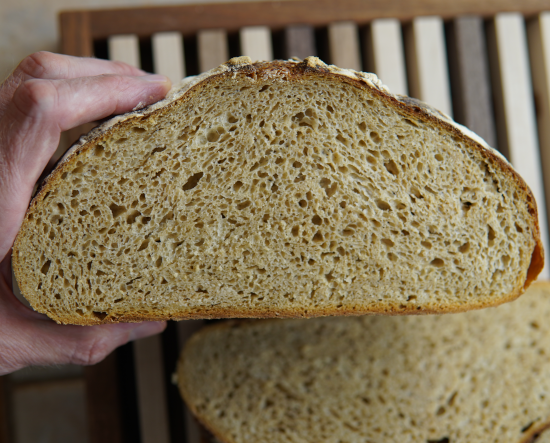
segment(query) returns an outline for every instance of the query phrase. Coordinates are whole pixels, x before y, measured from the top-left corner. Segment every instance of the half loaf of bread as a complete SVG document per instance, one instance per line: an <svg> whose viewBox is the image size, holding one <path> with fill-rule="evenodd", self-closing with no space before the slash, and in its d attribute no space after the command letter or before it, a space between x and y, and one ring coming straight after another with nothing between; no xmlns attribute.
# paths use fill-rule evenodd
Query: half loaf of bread
<svg viewBox="0 0 550 443"><path fill-rule="evenodd" d="M550 283L536 283L518 301L491 309L454 315L436 316L327 318L307 320L291 320L229 321L202 329L189 340L180 358L177 374L180 391L189 406L199 419L222 443L302 443L373 442L463 443L482 442L521 443L534 442L538 434L550 437L550 408Z"/></svg>
<svg viewBox="0 0 550 443"><path fill-rule="evenodd" d="M473 134L436 111L410 98L392 95L374 75L329 67L317 59L252 63L243 56L180 85L166 99L148 108L115 118L81 139L53 172L31 204L13 249L13 266L22 292L35 309L62 323L90 324L151 319L229 317L287 317L376 313L395 314L452 312L495 305L517 298L540 271L543 262L535 201L526 184L504 159Z"/></svg>

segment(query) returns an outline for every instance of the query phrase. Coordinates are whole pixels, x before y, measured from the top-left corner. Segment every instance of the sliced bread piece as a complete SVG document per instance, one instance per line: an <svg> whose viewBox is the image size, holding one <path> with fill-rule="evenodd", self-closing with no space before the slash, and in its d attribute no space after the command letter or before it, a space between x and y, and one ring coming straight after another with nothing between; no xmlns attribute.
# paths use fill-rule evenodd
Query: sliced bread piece
<svg viewBox="0 0 550 443"><path fill-rule="evenodd" d="M410 98L392 95L374 75L339 69L315 59L252 63L244 56L180 85L162 102L112 120L80 140L51 175L32 202L14 246L13 265L21 290L35 309L62 323L91 324L152 319L227 317L286 317L377 313L392 314L453 312L495 305L518 297L543 266L535 201L526 184L503 157L470 132L434 110Z"/></svg>
<svg viewBox="0 0 550 443"><path fill-rule="evenodd" d="M454 315L436 316L330 318L306 320L227 321L201 330L188 341L179 361L177 375L180 390L188 405L198 418L222 443L247 443L428 442L464 443L481 442L524 443L532 441L550 426L550 283L535 283L518 301L491 309Z"/></svg>

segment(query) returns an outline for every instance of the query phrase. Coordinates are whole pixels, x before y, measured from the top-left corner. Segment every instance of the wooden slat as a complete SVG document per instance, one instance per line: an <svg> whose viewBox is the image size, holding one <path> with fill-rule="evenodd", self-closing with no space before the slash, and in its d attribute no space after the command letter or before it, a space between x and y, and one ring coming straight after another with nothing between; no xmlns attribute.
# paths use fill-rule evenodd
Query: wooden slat
<svg viewBox="0 0 550 443"><path fill-rule="evenodd" d="M139 49L139 41L137 35L133 34L129 34L127 35L114 35L108 38L109 59L113 61L121 61L135 67L140 67L141 63Z"/></svg>
<svg viewBox="0 0 550 443"><path fill-rule="evenodd" d="M93 39L104 39L114 34L123 33L136 33L145 37L158 32L171 31L183 32L184 37L196 34L199 30L211 28L221 28L231 32L237 32L241 27L261 25L267 26L274 30L281 30L291 22L319 26L324 26L333 21L353 20L361 25L366 24L376 18L395 18L401 21L410 21L414 16L435 15L448 19L467 14L479 15L489 18L498 12L517 11L527 16L532 16L549 8L547 0L465 0L450 2L446 0L420 0L416 1L404 0L303 0L297 1L242 2L236 3L199 4L131 9L100 9L90 11L91 34Z"/></svg>
<svg viewBox="0 0 550 443"><path fill-rule="evenodd" d="M309 56L316 56L317 54L315 43L314 27L307 25L293 25L285 28L284 35L284 48L285 58L297 57L303 59Z"/></svg>
<svg viewBox="0 0 550 443"><path fill-rule="evenodd" d="M402 31L400 22L395 19L379 19L373 21L365 33L364 50L364 69L370 72L374 72L391 91L395 93L407 95L408 91Z"/></svg>
<svg viewBox="0 0 550 443"><path fill-rule="evenodd" d="M416 17L406 29L407 70L409 82L409 94L425 102L452 117L452 108L447 63L443 22L440 17Z"/></svg>
<svg viewBox="0 0 550 443"><path fill-rule="evenodd" d="M164 370L162 363L162 351L160 335L156 335L134 342L134 357L138 390L138 396L141 436L142 443L169 443L170 441L167 405L163 374Z"/></svg>
<svg viewBox="0 0 550 443"><path fill-rule="evenodd" d="M229 59L227 35L225 31L221 29L209 29L207 30L202 30L198 32L198 47L199 69L201 72L205 72L216 67L225 62Z"/></svg>
<svg viewBox="0 0 550 443"><path fill-rule="evenodd" d="M543 246L548 252L548 227L539 149L535 121L535 115L524 20L520 14L508 13L497 15L490 25L487 33L492 67L494 93L496 104L495 110L497 125L497 133L499 146L532 190L537 201ZM548 265L547 264L538 278L549 279Z"/></svg>
<svg viewBox="0 0 550 443"><path fill-rule="evenodd" d="M451 23L448 34L449 40L449 64L453 95L454 117L456 121L466 126L485 139L490 146L497 148L496 132L494 119L488 59L483 19L479 17L461 17L456 19Z"/></svg>
<svg viewBox="0 0 550 443"><path fill-rule="evenodd" d="M257 26L253 27L245 27L240 30L240 37L241 55L246 55L250 57L253 62L258 61L270 61L273 59L273 55L270 29L264 26Z"/></svg>
<svg viewBox="0 0 550 443"><path fill-rule="evenodd" d="M122 443L122 431L120 409L120 401L117 383L117 365L115 353L112 353L100 363L93 366L86 367L84 370L86 387L86 399L88 415L89 439L90 443Z"/></svg>
<svg viewBox="0 0 550 443"><path fill-rule="evenodd" d="M89 57L93 56L93 44L90 26L90 16L88 11L80 11L69 14L60 14L61 50L63 54L85 57Z"/></svg>
<svg viewBox="0 0 550 443"><path fill-rule="evenodd" d="M547 220L550 215L548 211L550 208L550 12L545 12L528 23L528 35L533 84L536 101L536 105L541 162L544 181L545 199L547 214Z"/></svg>
<svg viewBox="0 0 550 443"><path fill-rule="evenodd" d="M88 11L80 11L70 14L60 14L61 50L63 54L85 57L89 57L93 56L93 42L90 27L90 16ZM64 154L67 148L79 138L79 136L87 131L85 127L79 126L68 131L63 137L52 159L54 163Z"/></svg>
<svg viewBox="0 0 550 443"><path fill-rule="evenodd" d="M161 74L166 76L175 84L185 77L185 65L183 41L181 33L177 32L164 32L152 35L152 43L154 70L157 74Z"/></svg>
<svg viewBox="0 0 550 443"><path fill-rule="evenodd" d="M350 69L362 71L359 43L359 34L356 22L346 21L348 22L341 22L331 23L328 28L328 38L330 59L330 63L334 64L341 68Z"/></svg>

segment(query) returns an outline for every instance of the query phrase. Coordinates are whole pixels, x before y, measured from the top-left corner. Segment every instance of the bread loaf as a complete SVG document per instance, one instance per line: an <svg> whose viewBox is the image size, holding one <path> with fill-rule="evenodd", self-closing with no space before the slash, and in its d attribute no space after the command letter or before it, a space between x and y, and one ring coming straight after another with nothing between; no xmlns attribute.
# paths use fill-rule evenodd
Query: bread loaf
<svg viewBox="0 0 550 443"><path fill-rule="evenodd" d="M482 442L521 443L534 442L537 434L550 435L550 405L550 283L535 283L520 300L491 309L454 315L394 317L373 316L294 320L228 321L202 329L189 340L180 358L177 373L180 390L188 405L206 427L223 443L252 443L419 442L463 443Z"/></svg>
<svg viewBox="0 0 550 443"><path fill-rule="evenodd" d="M251 63L245 56L183 83L159 103L109 121L80 140L50 176L32 202L14 246L13 265L22 292L35 309L62 323L90 324L155 319L234 317L288 317L376 313L393 314L453 312L496 305L518 297L541 270L543 258L532 192L505 159L476 136L430 107L407 97L392 95L375 76L328 66L316 59Z"/></svg>

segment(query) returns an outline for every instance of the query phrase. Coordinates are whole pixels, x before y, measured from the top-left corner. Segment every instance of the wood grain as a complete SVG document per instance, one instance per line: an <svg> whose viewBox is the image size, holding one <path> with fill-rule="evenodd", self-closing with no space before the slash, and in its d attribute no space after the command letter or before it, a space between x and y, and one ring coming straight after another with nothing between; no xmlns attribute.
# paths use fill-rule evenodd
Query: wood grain
<svg viewBox="0 0 550 443"><path fill-rule="evenodd" d="M119 392L117 382L117 371L116 354L113 352L100 363L93 366L86 367L84 370L86 387L86 397L90 443L123 443L120 409L120 403Z"/></svg>
<svg viewBox="0 0 550 443"><path fill-rule="evenodd" d="M216 67L225 62L229 59L229 54L227 36L226 30L218 29L199 30L197 37L198 39L198 50L199 68L200 72L205 72Z"/></svg>
<svg viewBox="0 0 550 443"><path fill-rule="evenodd" d="M391 92L406 95L408 94L406 67L403 44L403 36L400 22L395 19L377 19L372 22L364 34L364 70L376 73L383 83L387 85Z"/></svg>
<svg viewBox="0 0 550 443"><path fill-rule="evenodd" d="M454 115L455 120L464 125L482 137L491 146L497 148L496 132L494 119L488 59L483 19L479 17L470 16L457 18L450 24L448 34L449 68L453 94L452 98Z"/></svg>
<svg viewBox="0 0 550 443"><path fill-rule="evenodd" d="M405 29L405 42L407 57L407 69L410 95L427 103L446 114L452 117L452 109L450 85L448 72L443 23L441 17L417 17Z"/></svg>
<svg viewBox="0 0 550 443"><path fill-rule="evenodd" d="M195 35L201 29L223 28L230 32L237 32L241 27L262 25L269 27L273 30L283 30L290 22L317 26L325 26L331 22L352 20L361 25L366 24L376 18L395 18L401 21L410 21L413 17L427 15L436 15L446 19L468 14L474 14L489 18L498 12L515 11L520 12L527 16L532 16L548 8L548 0L524 0L520 3L516 0L465 0L450 2L446 0L419 0L414 2L407 0L338 0L300 0L298 1L279 1L227 3L138 8L100 9L90 11L91 38L96 39L105 39L114 34L138 33L139 36L149 36L157 32L178 31L185 36ZM61 14L74 14L73 10Z"/></svg>
<svg viewBox="0 0 550 443"><path fill-rule="evenodd" d="M303 59L309 56L316 56L317 54L315 43L314 27L307 25L293 25L285 28L284 35L284 57L288 59L292 57L296 57Z"/></svg>
<svg viewBox="0 0 550 443"><path fill-rule="evenodd" d="M155 34L152 37L153 64L155 73L165 75L175 84L185 77L185 65L183 41L181 33L177 32L164 32Z"/></svg>
<svg viewBox="0 0 550 443"><path fill-rule="evenodd" d="M497 128L498 145L533 191L538 207L541 236L544 248L548 252L548 226L539 148L535 120L535 114L525 26L523 17L515 12L499 14L490 22L487 33L489 48L493 88L496 104L495 109ZM550 276L548 264L546 264L538 279L548 279Z"/></svg>
<svg viewBox="0 0 550 443"><path fill-rule="evenodd" d="M328 28L328 38L330 63L336 65L341 68L351 69L358 71L362 71L362 66L360 54L359 39L359 31L356 23L351 21L339 22L331 23Z"/></svg>
<svg viewBox="0 0 550 443"><path fill-rule="evenodd" d="M70 55L88 57L93 56L93 37L91 33L90 22L90 16L88 11L80 11L68 14L60 14L59 20L61 40L61 50L63 54Z"/></svg>

